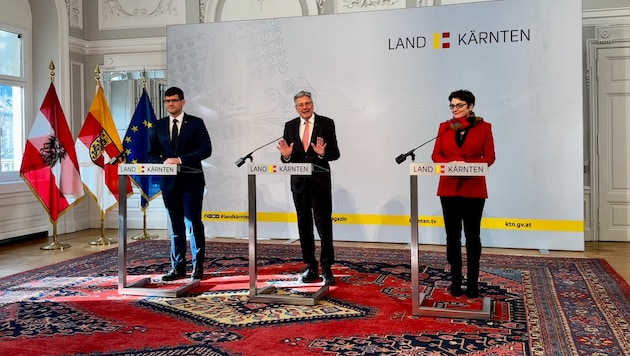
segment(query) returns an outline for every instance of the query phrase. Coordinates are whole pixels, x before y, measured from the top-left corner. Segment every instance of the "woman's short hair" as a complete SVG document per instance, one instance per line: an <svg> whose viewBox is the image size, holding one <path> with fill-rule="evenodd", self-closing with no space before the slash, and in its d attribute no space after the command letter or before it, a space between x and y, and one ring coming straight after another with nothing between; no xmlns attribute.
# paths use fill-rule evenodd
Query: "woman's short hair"
<svg viewBox="0 0 630 356"><path fill-rule="evenodd" d="M461 100L465 102L469 105L475 105L475 97L473 93L468 90L462 89L451 92L448 98L449 102L451 102L453 98L456 98Z"/></svg>

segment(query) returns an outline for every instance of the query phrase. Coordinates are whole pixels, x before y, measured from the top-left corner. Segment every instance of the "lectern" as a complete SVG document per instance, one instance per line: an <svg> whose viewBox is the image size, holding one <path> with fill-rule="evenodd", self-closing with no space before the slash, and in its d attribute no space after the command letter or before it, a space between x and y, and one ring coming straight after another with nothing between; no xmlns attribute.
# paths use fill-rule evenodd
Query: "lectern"
<svg viewBox="0 0 630 356"><path fill-rule="evenodd" d="M471 176L483 176L487 175L488 167L487 163L411 163L409 172L410 176L410 204L411 214L410 218L411 232L412 305L412 311L413 315L455 318L480 319L490 319L493 313L491 301L489 297L484 297L482 301L482 310L474 310L451 309L421 306L427 294L419 292L419 260L418 255L419 249L418 204L418 177L430 175Z"/></svg>
<svg viewBox="0 0 630 356"><path fill-rule="evenodd" d="M257 219L256 196L256 179L257 175L311 175L314 169L318 169L316 165L305 163L271 164L256 164L250 163L248 166L248 210L249 244L249 277L250 285L249 302L272 303L279 303L299 305L314 305L328 292L329 288L325 285L320 288L309 296L296 295L272 294L278 290L275 286L271 285L266 286L260 289L257 286L258 279L257 270Z"/></svg>
<svg viewBox="0 0 630 356"><path fill-rule="evenodd" d="M149 288L143 287L151 282L151 278L143 278L133 283L127 282L127 199L126 176L131 175L177 175L177 165L173 164L124 164L122 163L118 165L119 185L119 206L118 249L118 290L119 294L163 297L179 297L200 284L200 280L189 280L173 289Z"/></svg>

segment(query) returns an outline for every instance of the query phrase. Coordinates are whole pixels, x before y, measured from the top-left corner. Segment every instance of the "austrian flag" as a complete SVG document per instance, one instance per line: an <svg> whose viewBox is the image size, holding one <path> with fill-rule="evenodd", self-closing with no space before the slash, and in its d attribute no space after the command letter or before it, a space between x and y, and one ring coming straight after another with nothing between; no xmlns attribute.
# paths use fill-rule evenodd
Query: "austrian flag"
<svg viewBox="0 0 630 356"><path fill-rule="evenodd" d="M72 136L53 84L51 83L34 122L26 144L20 171L21 176L36 195L49 214L51 222L55 223L60 215L77 202L85 195Z"/></svg>

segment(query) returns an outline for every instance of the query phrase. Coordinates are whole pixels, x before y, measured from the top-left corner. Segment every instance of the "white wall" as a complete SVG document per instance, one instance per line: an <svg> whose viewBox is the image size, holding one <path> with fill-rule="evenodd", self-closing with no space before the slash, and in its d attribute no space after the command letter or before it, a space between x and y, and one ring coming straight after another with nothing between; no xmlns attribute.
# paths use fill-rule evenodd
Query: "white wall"
<svg viewBox="0 0 630 356"><path fill-rule="evenodd" d="M446 97L453 89L468 88L478 96L475 111L494 125L497 160L488 179L490 195L484 213L484 241L486 246L558 249L581 249L583 243L581 111L580 8L571 0L555 1L553 6L538 0L521 3L506 0L461 5L334 15L174 26L168 28L169 85L181 86L188 94L186 111L205 119L215 146L214 155L206 163L208 190L204 204L209 216L228 216L208 220L206 230L211 236L246 236L246 224L230 218L246 214L246 172L233 165L238 156L281 135L284 122L296 116L291 98L299 89L313 92L316 112L334 118L342 157L332 164L334 213L344 223L335 223L336 240L391 242L408 242L408 170L394 163L394 157L435 136L439 122L451 117ZM259 213L295 214L286 178L260 177ZM437 223L422 225L422 243L444 243L439 200L435 195L437 178L421 181L421 217ZM297 234L290 218L280 218L259 225L261 236L296 238ZM529 38L472 41L472 34L495 34L497 29L528 33ZM255 154L255 163L279 164L279 155L274 144ZM444 39L451 47L434 49L434 34L446 31L452 36ZM432 144L417 151L417 162L430 162ZM405 45L407 38L422 39L414 49ZM557 103L576 103L559 107ZM382 223L397 220L399 224Z"/></svg>
<svg viewBox="0 0 630 356"><path fill-rule="evenodd" d="M69 110L70 100L67 69L69 65L67 57L68 50L66 42L71 39L77 58L84 57L84 63L75 63L86 67L80 69L85 70L84 86L93 88L93 77L94 61L102 63L104 53L128 53L164 51L165 37L154 37L165 33L163 28L145 32L136 30L99 31L96 10L96 1L88 0L81 1L82 9L88 13L82 15L85 36L97 33L97 41L90 41L68 38L66 26L59 27L58 23L68 23L66 11L66 1L60 0L39 0L0 0L0 5L3 10L0 14L0 20L6 23L30 27L32 22L30 11L31 4L37 12L32 17L36 19L38 35L44 34L42 42L45 50L40 59L41 63L33 64L33 77L38 88L34 93L32 110L36 110L45 92L42 88L46 87L48 80L47 65L52 53L57 63L57 88L68 119L74 121L72 127L76 130L83 119L80 115L71 116L69 112L85 112L81 105L89 105L91 97L86 98L87 103L78 101L73 103L77 106ZM45 230L51 231L48 219L39 203L25 185L18 178L17 183L0 185L0 239ZM585 20L591 23L630 23L630 9L627 0L583 0L583 5ZM88 202L74 208L74 212L60 218L60 224L65 227L63 231L72 231L89 227L98 227L99 216L92 217L90 222ZM319 10L315 0L303 0L307 7L307 15L315 15L319 11L328 14L334 12L332 2L324 2ZM198 14L207 21L219 20L222 14L216 14L218 0L203 1L207 9L205 14ZM186 0L187 19L189 23L195 23L198 11L202 10L196 0ZM252 6L243 7L248 11L241 18L261 18L262 14L256 14ZM116 215L112 211L107 227L116 227ZM417 4L439 4L440 1L422 1ZM286 0L265 0L265 4L278 3ZM228 2L237 2L240 0L224 0ZM61 49L55 54L55 46Z"/></svg>

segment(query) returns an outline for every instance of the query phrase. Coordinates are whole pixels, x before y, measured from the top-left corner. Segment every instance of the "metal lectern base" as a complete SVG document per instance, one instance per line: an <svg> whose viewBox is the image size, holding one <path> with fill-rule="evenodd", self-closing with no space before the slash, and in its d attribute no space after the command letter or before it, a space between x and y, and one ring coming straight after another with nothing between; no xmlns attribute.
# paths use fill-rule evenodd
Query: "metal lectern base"
<svg viewBox="0 0 630 356"><path fill-rule="evenodd" d="M181 285L174 289L143 288L152 281L150 278L143 278L140 280L133 283L126 287L118 287L119 294L132 295L149 296L173 298L179 297L183 295L200 284L200 280L194 279L190 280L186 283Z"/></svg>
<svg viewBox="0 0 630 356"><path fill-rule="evenodd" d="M482 303L482 309L480 310L444 309L446 308L424 307L423 308L422 303L425 297L425 293L420 293L419 304L419 316L442 317L449 318L472 319L476 319L487 320L492 318L493 313L491 299L488 297L484 297Z"/></svg>
<svg viewBox="0 0 630 356"><path fill-rule="evenodd" d="M252 296L250 292L249 302L270 303L276 303L298 305L314 305L327 294L329 287L327 286L323 286L309 296L286 295L270 294L277 291L277 288L273 286L267 286L255 291L257 292Z"/></svg>

